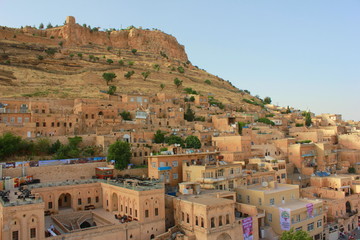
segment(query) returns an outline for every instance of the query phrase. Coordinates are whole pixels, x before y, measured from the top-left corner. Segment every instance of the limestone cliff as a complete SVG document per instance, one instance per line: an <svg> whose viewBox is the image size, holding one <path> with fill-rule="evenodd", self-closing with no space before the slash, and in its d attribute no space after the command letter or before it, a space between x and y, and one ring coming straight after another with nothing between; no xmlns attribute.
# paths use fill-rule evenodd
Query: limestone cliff
<svg viewBox="0 0 360 240"><path fill-rule="evenodd" d="M106 46L110 46L116 48L135 49L142 51L153 53L158 53L161 51L171 58L180 60L184 62L188 61L184 46L178 43L175 37L164 33L160 31L153 31L133 28L129 30L124 30L108 32L96 31L92 31L88 28L76 24L74 17L67 17L65 25L58 27L44 30L40 30L28 27L22 29L19 33L24 33L25 37L18 34L17 38L23 39L27 42L42 43L54 43L54 41L45 41L50 38L59 39L63 42L64 46L79 46L83 45L94 44ZM10 35L7 37L11 38L13 33L4 30L0 30L0 35Z"/></svg>

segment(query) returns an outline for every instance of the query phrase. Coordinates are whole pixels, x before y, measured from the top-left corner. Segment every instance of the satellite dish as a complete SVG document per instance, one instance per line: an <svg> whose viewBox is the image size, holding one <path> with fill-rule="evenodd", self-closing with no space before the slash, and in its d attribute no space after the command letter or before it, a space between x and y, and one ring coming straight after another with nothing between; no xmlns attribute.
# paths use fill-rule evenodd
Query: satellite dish
<svg viewBox="0 0 360 240"><path fill-rule="evenodd" d="M264 187L268 187L268 182L262 182L262 186Z"/></svg>

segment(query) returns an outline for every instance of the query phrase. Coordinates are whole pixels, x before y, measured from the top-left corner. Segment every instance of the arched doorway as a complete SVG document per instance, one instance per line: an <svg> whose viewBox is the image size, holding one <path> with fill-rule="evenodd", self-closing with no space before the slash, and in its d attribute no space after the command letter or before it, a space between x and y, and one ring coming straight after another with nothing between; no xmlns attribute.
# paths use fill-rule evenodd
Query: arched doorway
<svg viewBox="0 0 360 240"><path fill-rule="evenodd" d="M346 204L346 213L351 213L352 212L351 209L351 205L349 201L347 201Z"/></svg>
<svg viewBox="0 0 360 240"><path fill-rule="evenodd" d="M113 193L112 198L112 206L113 204L112 208L112 211L118 211L118 197L116 193Z"/></svg>
<svg viewBox="0 0 360 240"><path fill-rule="evenodd" d="M80 228L82 229L92 227L90 223L88 221L84 221L84 222L80 224Z"/></svg>
<svg viewBox="0 0 360 240"><path fill-rule="evenodd" d="M64 193L60 195L58 201L58 205L59 209L62 208L71 208L71 195L68 193Z"/></svg>
<svg viewBox="0 0 360 240"><path fill-rule="evenodd" d="M225 233L223 233L217 237L217 240L231 240L232 239L229 234Z"/></svg>

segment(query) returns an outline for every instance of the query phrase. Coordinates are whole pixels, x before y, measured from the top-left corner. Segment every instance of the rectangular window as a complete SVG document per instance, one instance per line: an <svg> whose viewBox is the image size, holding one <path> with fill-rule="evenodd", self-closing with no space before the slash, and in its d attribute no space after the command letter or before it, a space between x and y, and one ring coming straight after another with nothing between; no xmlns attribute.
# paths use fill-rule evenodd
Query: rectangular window
<svg viewBox="0 0 360 240"><path fill-rule="evenodd" d="M43 122L43 127L46 127L46 122Z"/></svg>
<svg viewBox="0 0 360 240"><path fill-rule="evenodd" d="M226 223L227 225L230 224L230 217L228 213L226 216Z"/></svg>
<svg viewBox="0 0 360 240"><path fill-rule="evenodd" d="M178 161L173 161L172 164L173 167L178 167Z"/></svg>
<svg viewBox="0 0 360 240"><path fill-rule="evenodd" d="M82 203L82 201L80 197L78 200L78 205L81 205Z"/></svg>
<svg viewBox="0 0 360 240"><path fill-rule="evenodd" d="M284 179L286 178L286 174L284 172L282 175L281 173L281 178Z"/></svg>
<svg viewBox="0 0 360 240"><path fill-rule="evenodd" d="M299 227L294 230L296 231L301 231L302 229L302 227Z"/></svg>
<svg viewBox="0 0 360 240"><path fill-rule="evenodd" d="M300 222L300 218L301 220L300 215L300 214L296 216L296 221L299 222Z"/></svg>
<svg viewBox="0 0 360 240"><path fill-rule="evenodd" d="M211 218L211 228L215 228L215 218Z"/></svg>
<svg viewBox="0 0 360 240"><path fill-rule="evenodd" d="M322 220L318 220L317 223L317 228L322 227Z"/></svg>
<svg viewBox="0 0 360 240"><path fill-rule="evenodd" d="M153 168L156 168L156 162L152 162L151 164Z"/></svg>
<svg viewBox="0 0 360 240"><path fill-rule="evenodd" d="M22 117L18 117L17 121L18 123L22 123Z"/></svg>
<svg viewBox="0 0 360 240"><path fill-rule="evenodd" d="M88 201L87 201L89 205L91 202L91 197L88 197Z"/></svg>
<svg viewBox="0 0 360 240"><path fill-rule="evenodd" d="M14 123L15 121L15 117L11 117L10 120L11 123Z"/></svg>
<svg viewBox="0 0 360 240"><path fill-rule="evenodd" d="M311 231L314 230L314 223L311 223L307 225L307 231Z"/></svg>
<svg viewBox="0 0 360 240"><path fill-rule="evenodd" d="M195 225L198 226L198 216L196 216L195 219Z"/></svg>
<svg viewBox="0 0 360 240"><path fill-rule="evenodd" d="M260 207L262 204L262 199L260 197L258 200Z"/></svg>
<svg viewBox="0 0 360 240"><path fill-rule="evenodd" d="M219 226L222 226L222 216L219 216Z"/></svg>
<svg viewBox="0 0 360 240"><path fill-rule="evenodd" d="M51 127L54 127L55 125L55 123L53 121L51 124Z"/></svg>
<svg viewBox="0 0 360 240"><path fill-rule="evenodd" d="M236 196L238 197L238 201L241 202L242 200L242 196L243 195L239 194Z"/></svg>
<svg viewBox="0 0 360 240"><path fill-rule="evenodd" d="M48 209L52 209L52 202L48 202Z"/></svg>
<svg viewBox="0 0 360 240"><path fill-rule="evenodd" d="M205 219L201 218L201 226L203 229L204 225L204 220Z"/></svg>
<svg viewBox="0 0 360 240"><path fill-rule="evenodd" d="M12 234L12 240L19 240L19 231L13 231Z"/></svg>
<svg viewBox="0 0 360 240"><path fill-rule="evenodd" d="M159 212L158 214L158 208L155 208L155 216L158 216Z"/></svg>
<svg viewBox="0 0 360 240"><path fill-rule="evenodd" d="M251 196L247 195L247 203L250 203L250 197Z"/></svg>
<svg viewBox="0 0 360 240"><path fill-rule="evenodd" d="M182 221L185 221L185 217L183 216L185 216L183 211L182 213Z"/></svg>
<svg viewBox="0 0 360 240"><path fill-rule="evenodd" d="M137 210L135 210L135 217L137 217Z"/></svg>
<svg viewBox="0 0 360 240"><path fill-rule="evenodd" d="M145 210L145 217L148 218L149 216L149 210Z"/></svg>
<svg viewBox="0 0 360 240"><path fill-rule="evenodd" d="M272 222L272 214L270 213L268 213L268 221L271 222Z"/></svg>
<svg viewBox="0 0 360 240"><path fill-rule="evenodd" d="M274 198L271 198L270 201L270 205L274 205L275 203L275 202Z"/></svg>
<svg viewBox="0 0 360 240"><path fill-rule="evenodd" d="M189 213L188 215L187 213L187 223L190 223Z"/></svg>
<svg viewBox="0 0 360 240"><path fill-rule="evenodd" d="M99 201L99 197L97 195L96 197L96 203L100 202Z"/></svg>
<svg viewBox="0 0 360 240"><path fill-rule="evenodd" d="M31 228L30 231L30 238L36 238L36 228Z"/></svg>
<svg viewBox="0 0 360 240"><path fill-rule="evenodd" d="M176 179L178 179L178 173L173 173L173 177L174 181Z"/></svg>

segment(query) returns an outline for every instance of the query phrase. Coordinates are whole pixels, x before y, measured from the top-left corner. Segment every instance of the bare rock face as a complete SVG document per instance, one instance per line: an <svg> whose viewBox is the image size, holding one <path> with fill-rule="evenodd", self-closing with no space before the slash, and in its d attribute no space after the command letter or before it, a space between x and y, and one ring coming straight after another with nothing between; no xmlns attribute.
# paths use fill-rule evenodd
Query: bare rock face
<svg viewBox="0 0 360 240"><path fill-rule="evenodd" d="M158 53L161 51L171 58L183 61L188 61L184 46L178 43L175 37L171 36L160 31L154 31L138 29L134 28L129 30L114 31L109 33L105 32L92 31L89 29L76 24L74 17L70 16L66 18L66 25L59 27L45 30L47 37L54 36L54 37L63 39L65 45L86 45L90 43L120 48L136 49L141 51L145 51L153 53Z"/></svg>

